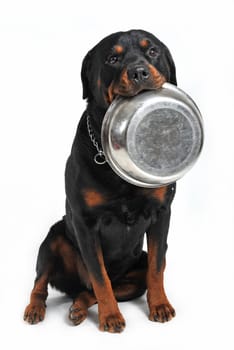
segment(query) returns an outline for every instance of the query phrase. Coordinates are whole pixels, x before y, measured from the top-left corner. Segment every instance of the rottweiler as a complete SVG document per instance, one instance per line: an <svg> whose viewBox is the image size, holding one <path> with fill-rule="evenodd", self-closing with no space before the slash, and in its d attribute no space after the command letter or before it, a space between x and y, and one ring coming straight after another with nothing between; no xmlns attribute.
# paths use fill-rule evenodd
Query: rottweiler
<svg viewBox="0 0 234 350"><path fill-rule="evenodd" d="M31 324L35 324L44 319L45 315L48 284L71 297L73 302L69 310L69 320L75 325L80 324L87 316L88 308L98 303L99 330L116 333L124 330L125 321L116 302L130 300L141 296L146 292L150 321L165 322L171 320L175 315L175 311L168 300L164 289L163 280L168 231L171 211L170 207L175 194L176 183L156 188L144 188L133 185L125 181L114 172L105 160L101 144L101 129L104 116L108 108L116 96L134 96L144 90L159 89L165 81L176 85L176 72L173 59L167 47L152 34L142 30L132 30L124 32L117 32L106 37L87 53L83 61L81 72L83 88L83 98L87 100L87 107L80 120L65 170L66 210L64 218L52 226L47 236L40 246L37 260L35 285L31 293L30 303L25 310L24 319ZM142 249L146 233L147 253Z"/></svg>

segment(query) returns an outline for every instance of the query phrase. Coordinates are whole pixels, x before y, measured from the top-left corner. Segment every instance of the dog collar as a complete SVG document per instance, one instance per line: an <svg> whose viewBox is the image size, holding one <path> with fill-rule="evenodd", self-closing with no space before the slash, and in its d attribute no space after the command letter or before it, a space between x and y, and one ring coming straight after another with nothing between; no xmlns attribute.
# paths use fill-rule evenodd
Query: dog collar
<svg viewBox="0 0 234 350"><path fill-rule="evenodd" d="M105 155L101 147L97 141L94 135L93 129L92 129L90 120L90 116L88 114L86 119L87 123L87 128L90 139L93 145L96 149L98 153L94 156L94 162L99 165L102 165L106 163L106 160Z"/></svg>

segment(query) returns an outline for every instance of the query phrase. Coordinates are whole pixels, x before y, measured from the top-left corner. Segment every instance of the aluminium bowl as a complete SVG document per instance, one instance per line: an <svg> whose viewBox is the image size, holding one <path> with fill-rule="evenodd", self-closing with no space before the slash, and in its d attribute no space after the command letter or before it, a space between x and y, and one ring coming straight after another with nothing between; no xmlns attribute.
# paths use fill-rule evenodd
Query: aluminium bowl
<svg viewBox="0 0 234 350"><path fill-rule="evenodd" d="M201 151L204 137L202 116L194 101L185 92L173 85L165 82L162 87L156 90L144 91L133 97L116 97L108 109L103 120L101 137L103 150L107 161L117 175L126 181L137 186L153 188L162 186L174 182L183 176L195 163Z"/></svg>

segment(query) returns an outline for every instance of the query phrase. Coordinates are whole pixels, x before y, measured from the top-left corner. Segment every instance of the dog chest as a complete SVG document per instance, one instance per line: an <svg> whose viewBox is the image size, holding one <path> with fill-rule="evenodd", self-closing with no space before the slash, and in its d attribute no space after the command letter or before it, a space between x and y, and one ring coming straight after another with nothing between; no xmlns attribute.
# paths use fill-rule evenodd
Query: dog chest
<svg viewBox="0 0 234 350"><path fill-rule="evenodd" d="M133 202L129 204L121 204L116 208L103 213L100 226L100 233L103 251L106 257L110 256L113 259L120 259L124 256L137 256L141 252L144 234L151 221L151 215L144 207L136 208Z"/></svg>

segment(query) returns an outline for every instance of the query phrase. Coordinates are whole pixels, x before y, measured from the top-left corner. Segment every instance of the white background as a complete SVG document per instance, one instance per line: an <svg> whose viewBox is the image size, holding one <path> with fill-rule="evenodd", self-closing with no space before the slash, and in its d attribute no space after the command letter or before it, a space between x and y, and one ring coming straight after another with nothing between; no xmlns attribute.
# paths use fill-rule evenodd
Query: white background
<svg viewBox="0 0 234 350"><path fill-rule="evenodd" d="M190 349L221 348L227 350L234 348L233 332L234 294L233 274L234 270L233 238L234 216L234 173L233 158L234 148L233 121L234 115L233 80L234 76L233 1L181 1L113 1L3 0L0 4L0 151L1 177L0 190L1 220L0 275L1 348L12 349L16 346L24 350L53 348L124 349L129 347L136 349ZM89 319L77 327L72 327L66 319L71 301L58 293L50 292L45 322L35 326L31 326L23 322L22 317L33 284L37 251L50 226L64 214L64 169L79 118L86 105L82 98L80 75L81 62L86 52L105 36L115 31L139 28L150 31L168 45L176 62L178 85L192 96L199 106L204 118L206 135L204 149L201 157L191 172L178 182L177 194L173 206L173 215L170 229L165 282L168 295L177 312L177 317L166 325L148 321L145 299L119 304L128 326L121 335L102 333L97 329L97 308L92 308Z"/></svg>

